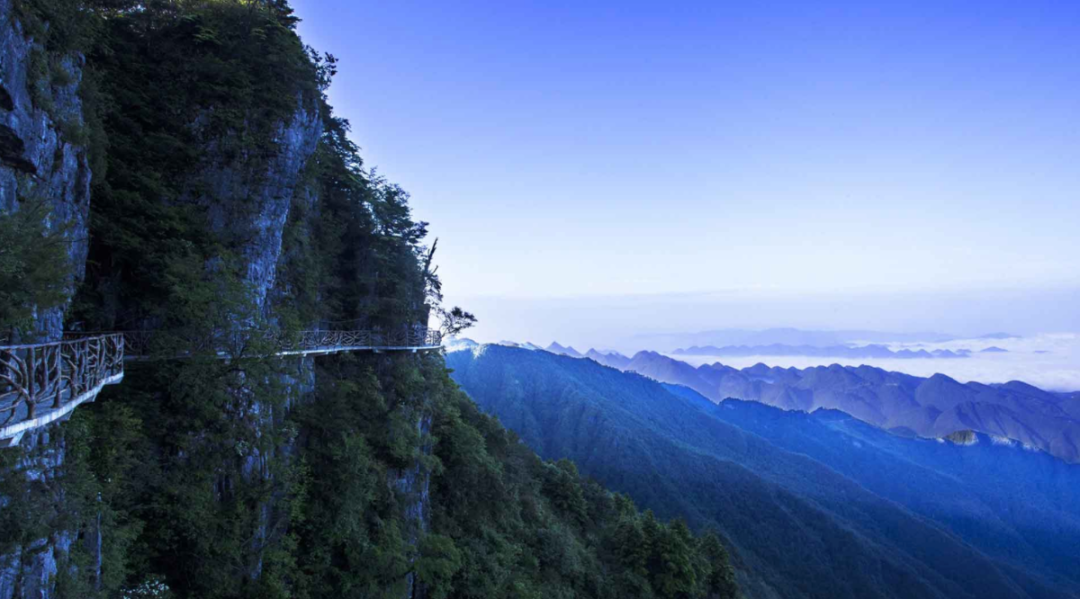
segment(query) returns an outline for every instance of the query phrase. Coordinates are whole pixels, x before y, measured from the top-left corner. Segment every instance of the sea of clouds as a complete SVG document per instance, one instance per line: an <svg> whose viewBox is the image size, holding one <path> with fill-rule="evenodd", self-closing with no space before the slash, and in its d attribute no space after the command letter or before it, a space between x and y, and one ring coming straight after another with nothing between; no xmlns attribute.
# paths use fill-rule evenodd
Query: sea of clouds
<svg viewBox="0 0 1080 599"><path fill-rule="evenodd" d="M837 358L754 356L744 358L697 356L671 356L694 365L718 362L737 368L745 368L761 362L771 366L804 368L832 364L856 366L864 364L923 377L941 373L963 382L1001 383L1018 380L1052 391L1080 391L1080 333L1055 333L1008 339L963 339L940 343L904 343L888 344L893 351L901 349L952 350L968 349L974 352L969 358L955 359L870 359L848 360ZM1008 353L978 353L989 346L1005 349Z"/></svg>

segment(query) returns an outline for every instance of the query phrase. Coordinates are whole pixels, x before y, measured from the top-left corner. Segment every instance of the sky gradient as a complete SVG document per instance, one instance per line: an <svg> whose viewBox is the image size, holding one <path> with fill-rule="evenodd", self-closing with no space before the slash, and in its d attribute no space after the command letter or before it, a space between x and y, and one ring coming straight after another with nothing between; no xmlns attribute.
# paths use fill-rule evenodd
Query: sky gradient
<svg viewBox="0 0 1080 599"><path fill-rule="evenodd" d="M1080 192L1080 3L1072 2L770 2L764 3L656 2L356 2L341 0L294 0L304 41L341 59L330 102L349 120L367 165L411 192L416 218L432 222L448 302L506 307L559 298L721 293L878 298L857 326L873 328L874 310L887 310L889 293L939 295L1000 292L1023 308L1023 289L1045 295L1080 288ZM1062 307L1030 329L1063 331L1072 324ZM1008 328L999 317L987 315L987 331ZM927 328L915 309L909 329Z"/></svg>

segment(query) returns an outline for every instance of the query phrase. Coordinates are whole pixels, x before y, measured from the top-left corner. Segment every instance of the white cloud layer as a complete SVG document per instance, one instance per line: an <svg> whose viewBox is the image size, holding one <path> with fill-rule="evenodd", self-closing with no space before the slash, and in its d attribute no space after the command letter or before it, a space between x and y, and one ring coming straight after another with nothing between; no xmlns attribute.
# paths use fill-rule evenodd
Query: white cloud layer
<svg viewBox="0 0 1080 599"><path fill-rule="evenodd" d="M892 349L969 349L974 352L971 357L963 359L876 359L849 360L830 358L762 356L744 358L697 356L672 356L696 366L705 363L719 362L738 368L748 367L758 363L774 366L804 368L837 363L852 366L864 364L923 377L941 373L963 382L1001 383L1018 380L1052 391L1080 391L1080 334L1062 333L1058 334L1043 334L1015 339L977 339L959 340L943 343L899 344L891 345ZM1008 353L978 353L991 346L1005 349Z"/></svg>

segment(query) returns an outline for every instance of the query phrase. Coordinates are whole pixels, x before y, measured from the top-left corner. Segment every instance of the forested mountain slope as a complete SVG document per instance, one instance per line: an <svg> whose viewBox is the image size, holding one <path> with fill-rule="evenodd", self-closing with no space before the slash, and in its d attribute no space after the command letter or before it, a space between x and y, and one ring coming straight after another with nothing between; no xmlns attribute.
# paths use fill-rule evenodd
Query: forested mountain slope
<svg viewBox="0 0 1080 599"><path fill-rule="evenodd" d="M454 379L487 411L495 415L546 459L571 458L582 470L664 516L683 516L695 527L717 526L735 549L744 592L753 597L1068 597L1074 586L1066 568L1069 552L1048 559L1061 545L1047 545L1011 560L977 548L981 536L992 542L995 534L1027 534L1031 544L1042 534L1036 526L1021 533L999 522L1000 495L965 495L963 481L941 502L953 509L966 500L983 507L972 511L972 521L952 524L940 512L956 514L941 506L916 509L902 505L900 495L860 483L839 467L849 456L847 448L833 447L837 467L792 445L771 441L768 427L750 433L716 416L717 407L692 392L674 393L652 379L583 360L498 346L485 346L447 355ZM1069 498L1070 479L1057 479L1059 495L1049 492L1042 500L1074 518ZM920 465L882 453L878 458L902 470L908 481L923 474ZM1011 448L1019 456L1037 460L1033 475L1046 475L1040 468L1051 458ZM926 480L942 484L947 473ZM1047 521L1053 521L1055 512L1044 512Z"/></svg>
<svg viewBox="0 0 1080 599"><path fill-rule="evenodd" d="M711 416L767 438L775 446L814 458L877 494L938 522L987 554L1043 574L1063 588L1080 588L1080 571L1075 567L1080 561L1080 468L1041 452L1033 452L1015 443L969 431L946 441L899 437L837 411L819 410L811 414L782 410L754 402L730 400L706 409ZM695 393L683 387L675 392Z"/></svg>

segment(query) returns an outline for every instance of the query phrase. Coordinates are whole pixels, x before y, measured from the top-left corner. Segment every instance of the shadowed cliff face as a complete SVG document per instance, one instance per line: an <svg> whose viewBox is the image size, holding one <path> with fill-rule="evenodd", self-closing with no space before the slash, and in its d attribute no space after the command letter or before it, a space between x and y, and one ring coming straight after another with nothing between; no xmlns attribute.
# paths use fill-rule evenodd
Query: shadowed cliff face
<svg viewBox="0 0 1080 599"><path fill-rule="evenodd" d="M68 56L50 68L65 71L62 77L41 78L33 69L34 52L42 52L36 40L27 37L20 23L12 18L12 0L0 0L0 145L0 212L12 212L29 202L42 201L46 203L49 228L66 230L70 264L69 297L83 276L88 247L88 221L91 176L86 147L75 144L62 132L76 130L84 126L79 89L82 78L82 57ZM35 320L34 340L58 340L63 328L63 307L58 307L41 312Z"/></svg>
<svg viewBox="0 0 1080 599"><path fill-rule="evenodd" d="M74 131L84 126L79 89L82 78L82 57L69 55L50 68L65 71L62 77L43 77L33 69L34 54L42 52L38 41L28 37L21 24L12 17L12 0L0 0L0 212L8 213L27 208L32 203L43 202L48 230L63 230L67 240L68 282L66 293L69 299L84 273L88 247L88 224L91 176L86 147L75 143L63 131ZM67 530L54 528L41 538L9 542L0 551L0 599L51 598L59 569L69 567L68 555L77 535ZM41 516L50 521L60 518L65 497L57 477L64 467L66 449L62 435L55 434L55 428L26 433L20 444L22 458L13 471L3 472L16 492L47 498ZM51 341L61 339L65 306L38 311L28 338L15 341ZM0 505L7 505L20 499L0 495ZM100 537L89 531L85 541L92 546Z"/></svg>
<svg viewBox="0 0 1080 599"><path fill-rule="evenodd" d="M316 149L322 130L322 120L317 110L305 107L303 100L298 98L297 110L288 121L277 125L270 156L223 158L216 141L209 142L206 148L207 164L188 185L190 199L207 206L211 229L237 242L244 263L241 268L259 311L265 315L267 296L274 286L282 249L282 236L295 195L313 204L317 201L303 179L304 168Z"/></svg>
<svg viewBox="0 0 1080 599"><path fill-rule="evenodd" d="M55 583L53 579L62 568L69 566L68 555L77 535L67 530L54 530L49 535L24 543L18 543L6 553L0 555L0 599L51 598ZM54 435L48 430L39 430L26 434L21 442L23 457L16 466L17 471L1 473L0 479L11 476L24 478L14 487L31 497L37 495L57 498L61 504L64 499L59 480L63 470L66 446L62 435ZM95 547L100 538L96 530L84 537L89 549ZM24 506L19 497L0 497L1 505ZM61 509L53 506L42 514L47 518L59 517Z"/></svg>
<svg viewBox="0 0 1080 599"><path fill-rule="evenodd" d="M12 18L12 0L0 0L0 212L18 211L30 202L42 201L49 229L62 229L69 240L69 299L83 278L88 255L91 170L86 146L71 143L66 134L86 126L78 88L82 82L82 56L72 56L49 67L66 71L65 77L39 77L34 69L42 51L37 41L28 37L17 19ZM298 96L296 112L276 126L269 152L258 155L229 155L218 148L219 132L206 130L200 154L206 158L184 186L188 190L182 200L205 206L210 230L232 239L242 263L239 267L259 314L269 317L266 301L281 265L282 235L296 193L312 204L318 199L305 183L303 174L322 134L322 118L314 105L304 105ZM45 536L0 547L0 599L54 597L57 572L71 567L69 554L77 533L49 523ZM24 436L18 451L26 458L6 473L17 492L44 499L65 495L62 479L68 448L60 429L52 427ZM34 340L59 340L64 329L65 305L40 312L34 320ZM296 399L310 393L314 385L314 368L310 360L302 360L292 374L279 381L288 396ZM251 480L272 479L269 464L279 456L253 448L243 459L243 476ZM249 576L257 579L262 567L260 545L266 541L274 506L264 505L254 539ZM256 437L274 427L274 410L255 401L246 409ZM89 579L100 579L100 530L85 531L92 561ZM63 502L41 502L47 522L62 522L65 518Z"/></svg>

